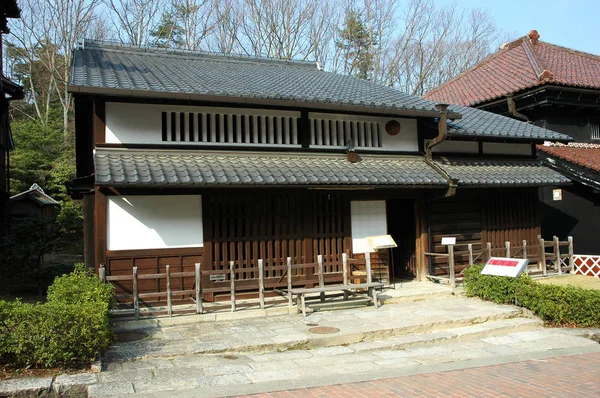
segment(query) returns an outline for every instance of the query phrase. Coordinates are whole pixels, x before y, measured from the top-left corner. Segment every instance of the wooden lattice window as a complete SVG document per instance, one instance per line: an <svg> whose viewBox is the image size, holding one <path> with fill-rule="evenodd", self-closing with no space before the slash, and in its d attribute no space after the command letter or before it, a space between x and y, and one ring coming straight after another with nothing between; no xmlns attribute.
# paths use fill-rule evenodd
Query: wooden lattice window
<svg viewBox="0 0 600 398"><path fill-rule="evenodd" d="M600 140L600 120L592 120L590 123L590 136L592 140Z"/></svg>
<svg viewBox="0 0 600 398"><path fill-rule="evenodd" d="M297 121L300 116L299 112L275 111L269 111L246 109L203 108L198 112L162 111L162 142L183 142L211 144L277 145L284 146L298 145Z"/></svg>
<svg viewBox="0 0 600 398"><path fill-rule="evenodd" d="M343 147L350 145L363 148L378 148L382 147L381 135L384 130L385 124L378 118L365 117L363 116L330 114L312 113L309 115L311 130L311 138L310 145L318 147L322 146Z"/></svg>

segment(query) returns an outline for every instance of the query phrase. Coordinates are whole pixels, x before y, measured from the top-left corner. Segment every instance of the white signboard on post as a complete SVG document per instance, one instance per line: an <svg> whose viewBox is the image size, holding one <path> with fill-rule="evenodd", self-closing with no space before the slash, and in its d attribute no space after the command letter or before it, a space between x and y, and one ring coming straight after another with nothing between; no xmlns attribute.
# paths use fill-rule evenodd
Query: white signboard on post
<svg viewBox="0 0 600 398"><path fill-rule="evenodd" d="M491 257L486 263L481 273L483 275L491 275L513 277L518 277L525 269L529 261L528 259L505 258L499 257Z"/></svg>
<svg viewBox="0 0 600 398"><path fill-rule="evenodd" d="M370 246L376 251L381 249L392 248L398 247L396 243L390 235L382 235L378 236L369 236L366 238Z"/></svg>

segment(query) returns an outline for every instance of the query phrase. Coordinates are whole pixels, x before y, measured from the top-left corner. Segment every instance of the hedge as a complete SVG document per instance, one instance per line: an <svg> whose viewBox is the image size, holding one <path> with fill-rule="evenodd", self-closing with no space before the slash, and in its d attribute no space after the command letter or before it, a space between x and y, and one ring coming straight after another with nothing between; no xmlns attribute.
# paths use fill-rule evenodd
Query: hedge
<svg viewBox="0 0 600 398"><path fill-rule="evenodd" d="M47 303L29 304L19 302L8 302L0 301L0 359L6 364L14 366L49 367L60 366L70 366L83 363L88 363L95 359L99 350L108 348L113 338L109 317L109 311L114 300L112 285L102 283L99 278L88 272L79 264L73 273L57 278L49 290Z"/></svg>
<svg viewBox="0 0 600 398"><path fill-rule="evenodd" d="M528 276L524 274L517 278L481 275L482 265L477 265L464 270L464 283L465 291L468 296L475 296L498 303L507 304L516 304L529 309L545 321L557 325L566 325L584 327L600 327L600 290L586 289L574 286L562 286L537 283Z"/></svg>

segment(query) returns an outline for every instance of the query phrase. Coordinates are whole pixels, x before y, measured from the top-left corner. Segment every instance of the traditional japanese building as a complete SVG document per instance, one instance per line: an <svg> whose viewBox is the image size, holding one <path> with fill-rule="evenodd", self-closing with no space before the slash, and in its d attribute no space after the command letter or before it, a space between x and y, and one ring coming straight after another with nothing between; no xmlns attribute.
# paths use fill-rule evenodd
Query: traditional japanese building
<svg viewBox="0 0 600 398"><path fill-rule="evenodd" d="M540 233L537 188L562 186L570 181L537 159L535 145L547 140L567 142L571 137L530 124L474 108L439 104L367 81L323 71L318 64L159 49L141 49L87 42L74 52L73 76L69 88L75 99L76 123L77 179L72 183L71 192L84 201L86 262L98 268L103 263L109 275L130 274L134 264L141 273L157 273L168 264L175 269L193 270L194 263L201 262L204 269L225 271L232 260L238 269L237 289L256 290L256 260L264 259L267 286L286 286L282 275L268 268L284 264L288 256L295 263L312 263L322 254L327 270L340 269L342 252L356 258L367 250L366 236L390 234L398 244L391 257L381 252L378 259L392 277L424 279L426 274L444 272L445 263L426 261L423 252L439 250L442 236L453 236L461 243L504 245L505 241L535 240ZM228 289L227 282L202 278L204 287ZM162 289L157 283L140 289Z"/></svg>
<svg viewBox="0 0 600 398"><path fill-rule="evenodd" d="M15 0L7 0L0 3L0 75L1 79L0 84L0 238L6 234L8 226L8 220L7 203L10 196L9 163L9 152L13 147L13 142L10 128L9 111L9 101L23 98L23 89L5 77L3 69L2 41L3 35L10 32L8 25L8 19L16 18L20 18L20 11Z"/></svg>
<svg viewBox="0 0 600 398"><path fill-rule="evenodd" d="M547 164L573 181L572 185L563 189L544 188L539 192L542 203L542 227L544 238L573 236L576 253L600 255L600 246L597 236L597 230L600 220L600 56L577 51L540 41L540 36L537 31L532 31L527 35L504 45L499 50L470 69L425 95L426 99L474 107L510 117L572 136L576 142L568 144L548 142L538 147L538 154Z"/></svg>

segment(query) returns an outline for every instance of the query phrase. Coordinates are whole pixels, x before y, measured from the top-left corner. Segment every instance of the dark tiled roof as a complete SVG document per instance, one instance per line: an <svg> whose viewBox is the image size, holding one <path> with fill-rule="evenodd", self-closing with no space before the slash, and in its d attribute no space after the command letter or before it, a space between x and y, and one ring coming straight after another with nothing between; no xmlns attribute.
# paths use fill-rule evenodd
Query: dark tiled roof
<svg viewBox="0 0 600 398"><path fill-rule="evenodd" d="M314 155L298 156L283 154L234 154L228 155L183 151L156 151L99 149L95 153L96 185L125 186L185 187L270 186L418 186L443 187L448 184L445 179L425 162L423 158L386 158L365 156L362 161L355 163L348 162L345 155Z"/></svg>
<svg viewBox="0 0 600 398"><path fill-rule="evenodd" d="M600 173L600 145L596 144L580 144L572 143L568 145L561 145L553 144L549 146L539 145L536 147L548 156L553 157L578 165L596 172Z"/></svg>
<svg viewBox="0 0 600 398"><path fill-rule="evenodd" d="M549 140L568 141L573 139L570 136L507 117L490 112L462 106L453 105L448 108L453 111L461 114L463 118L448 122L448 133L452 136L464 136L498 138L508 138L528 140Z"/></svg>
<svg viewBox="0 0 600 398"><path fill-rule="evenodd" d="M160 49L144 49L85 43L85 47L75 50L73 58L72 91L75 87L84 92L90 88L127 91L153 92L206 95L228 97L235 99L246 98L269 99L298 102L338 104L348 106L360 106L395 109L435 112L433 103L420 97L402 93L394 89L360 79L318 70L315 63L270 60L259 58L219 55L196 52L179 52Z"/></svg>
<svg viewBox="0 0 600 398"><path fill-rule="evenodd" d="M531 187L564 185L570 183L570 180L557 172L549 168L542 165L541 161L537 160L516 160L512 161L502 160L445 159L435 161L452 179L456 180L459 187Z"/></svg>
<svg viewBox="0 0 600 398"><path fill-rule="evenodd" d="M534 45L527 35L508 44L470 69L425 95L426 99L464 105L471 106L528 88L544 84L555 84L586 88L600 89L600 56L581 52L539 41Z"/></svg>

